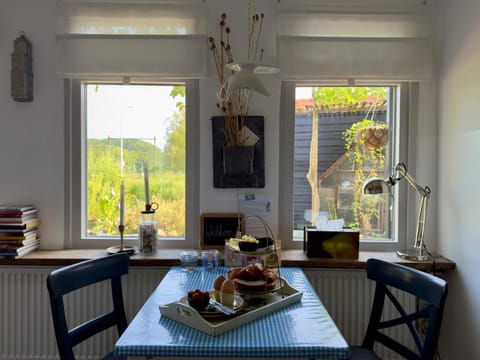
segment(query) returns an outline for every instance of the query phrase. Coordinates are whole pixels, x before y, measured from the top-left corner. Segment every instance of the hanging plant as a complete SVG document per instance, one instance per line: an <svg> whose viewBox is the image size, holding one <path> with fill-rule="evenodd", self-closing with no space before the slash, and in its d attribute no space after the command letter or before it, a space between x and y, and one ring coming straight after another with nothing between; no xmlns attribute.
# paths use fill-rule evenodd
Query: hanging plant
<svg viewBox="0 0 480 360"><path fill-rule="evenodd" d="M372 120L367 120L367 124L356 132L356 141L366 147L370 149L374 149L381 148L385 147L388 141L388 129L386 124L382 123L383 124L373 122Z"/></svg>
<svg viewBox="0 0 480 360"><path fill-rule="evenodd" d="M378 216L377 201L370 201L365 208L362 201L363 195L363 185L366 179L380 176L379 171L385 167L385 148L388 131L386 124L380 124L371 119L365 119L355 123L348 129L344 131L343 136L346 144L347 156L352 160L352 168L355 174L354 187L354 197L352 205L353 214L356 222L353 226L365 229L370 228L370 220L372 216ZM380 137L375 139L375 134Z"/></svg>
<svg viewBox="0 0 480 360"><path fill-rule="evenodd" d="M354 147L359 147L359 151L363 151L362 147L372 151L376 149L381 150L388 143L388 128L386 123L379 123L371 119L364 119L355 123L348 129L343 132L343 138L345 141L345 147L348 152Z"/></svg>

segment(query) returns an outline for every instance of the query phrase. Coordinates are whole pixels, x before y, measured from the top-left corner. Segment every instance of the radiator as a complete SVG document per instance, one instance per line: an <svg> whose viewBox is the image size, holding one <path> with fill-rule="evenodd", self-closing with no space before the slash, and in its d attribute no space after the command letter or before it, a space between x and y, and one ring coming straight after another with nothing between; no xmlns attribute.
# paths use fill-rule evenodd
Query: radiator
<svg viewBox="0 0 480 360"><path fill-rule="evenodd" d="M366 278L365 270L337 270L305 269L304 271L334 321L349 345L361 344L366 330L373 300L374 282ZM413 348L414 342L408 330L405 326L386 332L388 335ZM413 296L391 289L393 293L408 312L415 309L416 301ZM385 303L383 319L391 319L399 316L398 312L388 300ZM400 357L388 349L378 346L374 349L382 359L396 359Z"/></svg>
<svg viewBox="0 0 480 360"><path fill-rule="evenodd" d="M47 267L38 267L2 266L0 270L0 360L45 360L58 358L46 286L46 277L53 268ZM373 284L365 278L364 271L346 271L306 269L305 272L335 322L349 344L360 344L363 337L371 305L373 290ZM131 320L166 272L168 268L149 267L147 268L131 268L128 276L124 279L123 288L127 317ZM70 324L75 324L104 310L111 308L110 289L108 284L99 284L87 290L83 289L68 295L65 303L68 313L72 315L68 320ZM116 331L112 330L87 341L76 347L77 359L95 359L109 351L117 338ZM400 331L395 336L402 339L405 335ZM396 358L386 353L382 353L384 358Z"/></svg>
<svg viewBox="0 0 480 360"><path fill-rule="evenodd" d="M0 360L26 360L33 359L37 360L58 359L58 355L51 316L46 280L48 274L54 268L38 267L2 266L0 270ZM77 324L83 320L101 312L112 308L109 283L101 283L89 288L73 292L65 297L65 305L67 314L71 315L68 319L69 326ZM131 320L166 273L168 268L131 268L128 276L123 278L123 290L127 319ZM75 349L77 359L97 359L111 350L117 337L115 328L103 333L78 345Z"/></svg>

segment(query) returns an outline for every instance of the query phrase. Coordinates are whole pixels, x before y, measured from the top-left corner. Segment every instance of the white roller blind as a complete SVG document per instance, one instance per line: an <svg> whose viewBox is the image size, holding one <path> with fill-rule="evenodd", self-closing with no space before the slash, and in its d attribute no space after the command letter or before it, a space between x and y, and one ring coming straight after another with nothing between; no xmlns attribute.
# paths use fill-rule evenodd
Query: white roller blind
<svg viewBox="0 0 480 360"><path fill-rule="evenodd" d="M144 77L193 78L205 77L207 68L206 21L205 5L201 0L165 1L160 0L142 1L102 0L98 1L78 0L62 0L57 7L57 33L56 37L58 74L63 77L117 76Z"/></svg>
<svg viewBox="0 0 480 360"><path fill-rule="evenodd" d="M428 7L420 0L385 0L381 2L373 0L343 1L290 1L280 0L278 16L278 60L282 78L291 79L316 78L320 79L347 78L378 80L382 79L411 80L431 80L433 71L431 25Z"/></svg>

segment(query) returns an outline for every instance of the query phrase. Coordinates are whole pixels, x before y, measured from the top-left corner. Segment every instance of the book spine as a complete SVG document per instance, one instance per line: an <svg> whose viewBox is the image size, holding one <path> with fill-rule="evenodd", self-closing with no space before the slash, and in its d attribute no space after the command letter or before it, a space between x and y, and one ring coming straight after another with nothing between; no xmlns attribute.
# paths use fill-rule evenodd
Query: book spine
<svg viewBox="0 0 480 360"><path fill-rule="evenodd" d="M35 209L29 209L31 210L21 211L1 211L0 209L0 218L7 217L15 217L32 216L37 214L39 210Z"/></svg>
<svg viewBox="0 0 480 360"><path fill-rule="evenodd" d="M2 256L8 258L18 258L28 254L38 249L40 245L36 245L28 248L23 251L19 251L13 252L12 253L8 252L5 253L0 251L0 256Z"/></svg>
<svg viewBox="0 0 480 360"><path fill-rule="evenodd" d="M24 223L38 219L39 218L32 216L34 217L23 217L11 218L13 217L5 218L0 217L0 224L24 224Z"/></svg>
<svg viewBox="0 0 480 360"><path fill-rule="evenodd" d="M0 230L4 230L4 232L9 231L22 230L26 231L32 229L36 227L40 224L40 220L38 219L34 219L36 220L25 222L27 223L22 224L18 224L0 223Z"/></svg>
<svg viewBox="0 0 480 360"><path fill-rule="evenodd" d="M19 218L23 216L24 215L23 212L5 211L0 211L0 218L9 217L15 218Z"/></svg>
<svg viewBox="0 0 480 360"><path fill-rule="evenodd" d="M5 205L0 205L0 213L17 213L15 214L21 213L19 214L36 211L38 210L35 206L31 205L19 206L11 205L13 206Z"/></svg>

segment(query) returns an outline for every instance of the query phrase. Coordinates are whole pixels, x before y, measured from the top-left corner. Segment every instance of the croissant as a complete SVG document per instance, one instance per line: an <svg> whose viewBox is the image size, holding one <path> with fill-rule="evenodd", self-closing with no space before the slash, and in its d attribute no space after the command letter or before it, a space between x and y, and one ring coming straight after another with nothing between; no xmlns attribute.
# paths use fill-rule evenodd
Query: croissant
<svg viewBox="0 0 480 360"><path fill-rule="evenodd" d="M228 271L227 276L227 278L230 280L236 279L240 278L239 274L242 269L241 267L233 267Z"/></svg>
<svg viewBox="0 0 480 360"><path fill-rule="evenodd" d="M277 280L278 276L277 273L274 269L270 268L266 268L263 272L264 279L268 285L269 284L273 283Z"/></svg>
<svg viewBox="0 0 480 360"><path fill-rule="evenodd" d="M238 274L240 279L247 281L254 281L263 280L263 268L260 264L254 263L256 264L250 264L240 270L239 274Z"/></svg>

